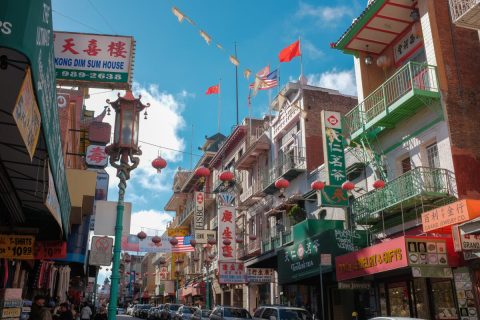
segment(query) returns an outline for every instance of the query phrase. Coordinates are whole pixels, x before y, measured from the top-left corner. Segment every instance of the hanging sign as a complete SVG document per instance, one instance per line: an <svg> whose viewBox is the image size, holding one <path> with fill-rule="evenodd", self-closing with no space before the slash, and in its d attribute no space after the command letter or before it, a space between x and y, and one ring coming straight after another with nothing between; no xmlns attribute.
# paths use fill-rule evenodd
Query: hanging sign
<svg viewBox="0 0 480 320"><path fill-rule="evenodd" d="M14 259L27 260L34 260L34 251L35 237L28 235L0 235L0 258Z"/></svg>
<svg viewBox="0 0 480 320"><path fill-rule="evenodd" d="M35 260L56 259L62 259L66 258L67 254L67 241L36 241L35 246Z"/></svg>
<svg viewBox="0 0 480 320"><path fill-rule="evenodd" d="M218 210L218 246L219 250L218 257L218 261L226 262L227 261L234 262L236 259L236 245L235 238L236 240L235 208L231 206L220 206ZM231 242L227 245L226 242Z"/></svg>
<svg viewBox="0 0 480 320"><path fill-rule="evenodd" d="M480 216L480 200L463 199L444 206L427 211L422 214L422 221L423 231L427 232L471 220Z"/></svg>
<svg viewBox="0 0 480 320"><path fill-rule="evenodd" d="M169 280L170 277L169 276L168 268L165 266L161 266L159 271L160 279L161 280Z"/></svg>
<svg viewBox="0 0 480 320"><path fill-rule="evenodd" d="M170 242L169 241L169 237L165 236L161 236L161 242L157 243L152 242L152 240L153 236L147 236L145 239L139 240L139 251L141 252L154 253L168 253L172 252L172 247Z"/></svg>
<svg viewBox="0 0 480 320"><path fill-rule="evenodd" d="M196 192L194 193L195 201L195 211L194 222L194 226L196 230L200 230L204 229L204 213L205 197L205 193L203 192Z"/></svg>
<svg viewBox="0 0 480 320"><path fill-rule="evenodd" d="M195 230L194 233L194 238L198 244L204 244L208 243L208 239L211 238L216 239L216 231L208 230Z"/></svg>
<svg viewBox="0 0 480 320"><path fill-rule="evenodd" d="M349 202L348 201L348 196L346 191L341 188L341 186L335 186L327 185L320 191L321 197L320 202L321 206L336 207L348 207Z"/></svg>
<svg viewBox="0 0 480 320"><path fill-rule="evenodd" d="M32 160L36 148L40 131L41 121L40 112L35 97L32 84L30 68L27 68L23 82L12 114L30 157Z"/></svg>
<svg viewBox="0 0 480 320"><path fill-rule="evenodd" d="M408 32L393 45L394 51L394 56L395 64L399 64L405 60L420 47L421 47L423 43L421 38L415 34L413 26Z"/></svg>
<svg viewBox="0 0 480 320"><path fill-rule="evenodd" d="M94 145L92 144L87 147L85 160L87 165L90 166L105 168L107 166L108 162L108 156L105 151L106 146Z"/></svg>
<svg viewBox="0 0 480 320"><path fill-rule="evenodd" d="M341 114L338 112L327 111L323 110L321 114L322 124L323 147L324 157L326 164L325 168L327 172L326 179L326 185L341 186L346 180L345 158L344 149L344 139L342 133Z"/></svg>
<svg viewBox="0 0 480 320"><path fill-rule="evenodd" d="M58 198L51 169L49 164L48 169L49 178L48 183L48 191L47 196L45 200L45 205L49 210L52 215L57 222L61 229L62 227L61 205Z"/></svg>
<svg viewBox="0 0 480 320"><path fill-rule="evenodd" d="M105 236L92 236L92 242L89 261L89 265L102 266L108 266L111 264L112 258L113 239Z"/></svg>
<svg viewBox="0 0 480 320"><path fill-rule="evenodd" d="M218 266L219 268L219 284L243 284L247 282L246 277L244 265L243 263L235 263L219 262Z"/></svg>
<svg viewBox="0 0 480 320"><path fill-rule="evenodd" d="M74 82L88 82L89 87L120 89L127 89L131 81L131 70L134 53L134 39L130 36L118 36L64 32L54 32L55 67L57 82L61 84L70 84Z"/></svg>
<svg viewBox="0 0 480 320"><path fill-rule="evenodd" d="M274 271L274 269L268 268L247 268L246 273L247 271L247 281L250 283L271 283L275 282Z"/></svg>

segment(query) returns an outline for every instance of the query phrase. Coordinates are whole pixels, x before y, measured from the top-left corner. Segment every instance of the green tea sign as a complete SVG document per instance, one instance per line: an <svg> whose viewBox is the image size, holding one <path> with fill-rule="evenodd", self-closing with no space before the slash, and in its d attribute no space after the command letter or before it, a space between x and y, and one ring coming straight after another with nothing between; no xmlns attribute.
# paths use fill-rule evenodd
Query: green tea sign
<svg viewBox="0 0 480 320"><path fill-rule="evenodd" d="M346 180L345 158L344 151L344 143L342 133L341 116L339 112L326 111L324 110L321 115L322 121L323 148L325 163L325 167L327 171L326 184L334 186L341 186Z"/></svg>
<svg viewBox="0 0 480 320"><path fill-rule="evenodd" d="M320 249L320 243L318 237L309 238L290 246L286 247L278 252L278 268L279 282L284 283L291 282L313 276L319 273Z"/></svg>

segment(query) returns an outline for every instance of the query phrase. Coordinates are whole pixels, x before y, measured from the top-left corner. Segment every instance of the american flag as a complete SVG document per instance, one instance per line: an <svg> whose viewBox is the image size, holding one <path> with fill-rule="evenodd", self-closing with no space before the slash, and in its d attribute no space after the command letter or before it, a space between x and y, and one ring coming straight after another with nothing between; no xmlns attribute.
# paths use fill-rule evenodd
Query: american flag
<svg viewBox="0 0 480 320"><path fill-rule="evenodd" d="M178 252L176 253L183 252L192 252L196 250L191 246L190 242L191 236L184 236L186 237L180 236L176 236L178 237L174 237L178 240L178 244L176 246L172 246L172 252Z"/></svg>
<svg viewBox="0 0 480 320"><path fill-rule="evenodd" d="M250 89L254 89L255 87L255 82L259 82L257 88L257 90L265 90L270 89L277 86L278 84L278 69L277 69L273 71L264 76L260 76L257 74L256 80L253 84L252 82L249 87Z"/></svg>

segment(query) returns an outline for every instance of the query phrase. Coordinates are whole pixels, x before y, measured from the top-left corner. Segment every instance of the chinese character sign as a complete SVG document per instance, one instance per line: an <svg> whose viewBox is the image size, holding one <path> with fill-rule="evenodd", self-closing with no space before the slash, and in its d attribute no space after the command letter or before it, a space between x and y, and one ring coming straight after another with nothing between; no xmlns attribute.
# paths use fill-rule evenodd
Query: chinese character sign
<svg viewBox="0 0 480 320"><path fill-rule="evenodd" d="M235 225L235 208L231 206L221 206L218 210L218 251L219 261L225 262L226 261L232 261L232 262L236 260L236 245L235 238L236 240ZM229 244L224 244L229 242Z"/></svg>
<svg viewBox="0 0 480 320"><path fill-rule="evenodd" d="M219 272L219 284L239 284L246 283L246 277L245 268L243 263L237 263L219 262L218 266Z"/></svg>
<svg viewBox="0 0 480 320"><path fill-rule="evenodd" d="M395 64L399 64L405 60L416 50L423 45L422 38L416 35L412 27L406 34L393 45L394 51L394 56Z"/></svg>
<svg viewBox="0 0 480 320"><path fill-rule="evenodd" d="M274 271L274 269L266 268L247 268L246 272L247 274L247 279L249 283L271 283L275 282Z"/></svg>
<svg viewBox="0 0 480 320"><path fill-rule="evenodd" d="M101 167L106 167L108 162L108 156L105 151L105 146L95 145L90 145L87 147L85 161L88 166Z"/></svg>
<svg viewBox="0 0 480 320"><path fill-rule="evenodd" d="M159 272L160 276L160 280L169 280L170 278L168 270L169 269L165 266L161 266Z"/></svg>
<svg viewBox="0 0 480 320"><path fill-rule="evenodd" d="M327 172L326 185L341 186L346 180L345 160L344 149L344 138L342 134L341 116L339 112L322 111L322 124L323 144L324 158L327 163L326 167Z"/></svg>
<svg viewBox="0 0 480 320"><path fill-rule="evenodd" d="M81 81L88 81L90 86L115 88L120 89L126 89L131 79L131 68L133 57L134 42L132 37L126 36L117 36L61 32L54 32L54 39L55 63L57 80L61 82L68 82L68 80Z"/></svg>
<svg viewBox="0 0 480 320"><path fill-rule="evenodd" d="M195 208L194 225L196 230L199 230L204 229L204 211L205 193L203 192L196 192L194 193L195 201Z"/></svg>

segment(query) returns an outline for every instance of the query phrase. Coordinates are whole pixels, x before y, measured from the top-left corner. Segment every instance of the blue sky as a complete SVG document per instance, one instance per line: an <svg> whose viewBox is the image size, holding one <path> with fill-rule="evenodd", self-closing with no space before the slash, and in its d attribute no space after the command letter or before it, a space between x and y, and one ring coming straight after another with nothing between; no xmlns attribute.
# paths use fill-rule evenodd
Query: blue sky
<svg viewBox="0 0 480 320"><path fill-rule="evenodd" d="M352 57L330 49L329 43L338 39L366 4L367 0L307 1L285 0L240 1L226 0L178 1L168 0L143 0L137 1L115 0L83 0L75 1L53 0L53 22L55 30L107 34L132 35L136 41L135 68L134 72L135 92L142 93L142 101L152 103L149 113L151 118L142 122L140 139L147 142L188 152L192 144L194 153L199 154L197 147L203 144L205 135L213 135L217 130L217 97L204 95L205 90L222 79L222 103L221 132L228 135L235 122L235 69L228 59L228 54L233 53L234 41L238 43L239 75L239 98L240 120L247 115L248 82L242 75L245 67L255 72L269 64L273 70L279 65L277 56L280 50L301 37L304 71L310 84L333 88L349 94L355 94ZM171 194L172 178L177 167L190 168L190 155L159 149L143 143L143 154L140 168L134 171L127 189L127 200L133 201L132 232L136 234L142 226L162 230L170 216L162 211ZM213 44L207 45L196 29L186 22L180 24L171 11L172 6L177 7L224 47L225 51L218 50ZM290 79L298 79L300 71L299 58L281 65L280 73L282 86ZM115 97L115 92L94 89L86 104L89 109L101 110L105 99ZM260 116L267 112L268 94L261 92L252 101L253 116ZM159 176L149 165L159 152L168 162L168 167ZM111 174L111 184L109 200L117 200L117 179ZM199 157L193 156L194 163ZM192 140L192 124L194 132Z"/></svg>

